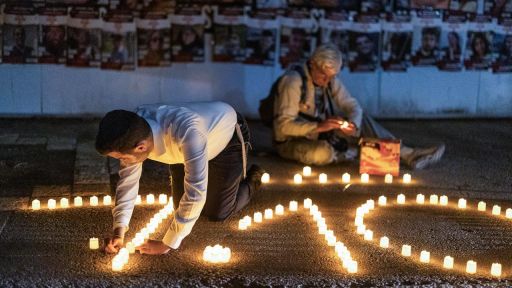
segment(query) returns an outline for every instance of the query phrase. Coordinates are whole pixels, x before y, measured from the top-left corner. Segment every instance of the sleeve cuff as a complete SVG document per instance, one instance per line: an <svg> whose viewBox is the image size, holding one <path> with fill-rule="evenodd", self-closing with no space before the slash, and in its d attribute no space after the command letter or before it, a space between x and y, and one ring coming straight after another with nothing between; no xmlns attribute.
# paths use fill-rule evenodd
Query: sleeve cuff
<svg viewBox="0 0 512 288"><path fill-rule="evenodd" d="M163 239L162 240L163 243L173 249L178 249L182 241L185 237L178 235L179 234L175 232L170 229L168 229Z"/></svg>

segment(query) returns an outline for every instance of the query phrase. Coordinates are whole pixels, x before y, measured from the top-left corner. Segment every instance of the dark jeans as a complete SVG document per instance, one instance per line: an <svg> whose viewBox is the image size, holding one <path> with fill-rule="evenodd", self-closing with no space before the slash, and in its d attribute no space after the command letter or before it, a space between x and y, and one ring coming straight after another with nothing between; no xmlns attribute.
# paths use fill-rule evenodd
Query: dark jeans
<svg viewBox="0 0 512 288"><path fill-rule="evenodd" d="M201 215L209 217L209 220L220 221L239 211L249 203L251 196L251 190L247 180L243 178L242 146L235 131L234 135L223 151L213 159L208 162L208 181L206 203L202 211ZM179 206L179 202L184 193L184 164L174 164L170 166L170 178L173 198L175 208ZM245 143L249 142L249 132L247 124L240 114L237 120L241 126L243 136Z"/></svg>

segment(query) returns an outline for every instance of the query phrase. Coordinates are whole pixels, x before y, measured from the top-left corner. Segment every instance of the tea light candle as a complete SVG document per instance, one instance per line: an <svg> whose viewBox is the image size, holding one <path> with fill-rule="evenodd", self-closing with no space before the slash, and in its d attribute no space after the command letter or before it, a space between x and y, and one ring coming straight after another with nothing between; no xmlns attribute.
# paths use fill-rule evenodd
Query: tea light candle
<svg viewBox="0 0 512 288"><path fill-rule="evenodd" d="M39 210L41 205L40 204L40 200L36 199L32 201L32 207L31 205L32 210Z"/></svg>
<svg viewBox="0 0 512 288"><path fill-rule="evenodd" d="M264 214L264 219L272 219L273 217L273 210L271 209L265 209Z"/></svg>
<svg viewBox="0 0 512 288"><path fill-rule="evenodd" d="M380 238L380 242L379 244L381 248L389 248L389 238L385 236L384 236Z"/></svg>
<svg viewBox="0 0 512 288"><path fill-rule="evenodd" d="M410 184L411 182L411 175L407 173L403 175L403 183L406 184Z"/></svg>
<svg viewBox="0 0 512 288"><path fill-rule="evenodd" d="M49 209L55 209L56 207L56 200L54 199L49 199L47 204Z"/></svg>
<svg viewBox="0 0 512 288"><path fill-rule="evenodd" d="M312 204L312 200L310 198L306 198L305 200L304 198L303 205L305 209L307 209L311 208Z"/></svg>
<svg viewBox="0 0 512 288"><path fill-rule="evenodd" d="M325 235L327 231L327 227L326 224L321 224L320 226L319 224L318 230L320 235Z"/></svg>
<svg viewBox="0 0 512 288"><path fill-rule="evenodd" d="M251 226L252 222L252 218L250 216L246 216L242 219L245 221L247 227Z"/></svg>
<svg viewBox="0 0 512 288"><path fill-rule="evenodd" d="M405 195L403 194L399 194L397 197L397 203L400 204L405 204Z"/></svg>
<svg viewBox="0 0 512 288"><path fill-rule="evenodd" d="M69 200L66 198L61 198L60 201L60 207L63 208L68 208L69 206Z"/></svg>
<svg viewBox="0 0 512 288"><path fill-rule="evenodd" d="M111 205L112 201L112 199L110 195L107 195L103 197L103 205L107 205L105 206Z"/></svg>
<svg viewBox="0 0 512 288"><path fill-rule="evenodd" d="M306 166L304 167L303 168L303 176L311 176L312 172L312 170L310 166Z"/></svg>
<svg viewBox="0 0 512 288"><path fill-rule="evenodd" d="M357 226L356 233L357 231L357 234L361 235L365 235L364 234L366 230L366 228L364 224Z"/></svg>
<svg viewBox="0 0 512 288"><path fill-rule="evenodd" d="M467 203L466 199L462 198L461 197L458 201L458 208L463 209L465 209L467 205Z"/></svg>
<svg viewBox="0 0 512 288"><path fill-rule="evenodd" d="M438 195L434 194L432 195L430 195L430 199L429 200L430 204L435 205L439 204L438 203Z"/></svg>
<svg viewBox="0 0 512 288"><path fill-rule="evenodd" d="M280 204L276 206L275 209L275 214L278 215L284 215L284 206Z"/></svg>
<svg viewBox="0 0 512 288"><path fill-rule="evenodd" d="M445 256L443 263L443 267L446 269L453 269L454 265L454 258L450 256Z"/></svg>
<svg viewBox="0 0 512 288"><path fill-rule="evenodd" d="M261 223L263 218L262 215L262 213L260 212L255 212L253 218L255 223Z"/></svg>
<svg viewBox="0 0 512 288"><path fill-rule="evenodd" d="M362 174L361 175L361 182L364 183L369 183L369 174L365 173L364 173Z"/></svg>
<svg viewBox="0 0 512 288"><path fill-rule="evenodd" d="M445 206L449 205L448 204L448 197L444 195L440 197L440 205Z"/></svg>
<svg viewBox="0 0 512 288"><path fill-rule="evenodd" d="M128 242L126 245L127 251L128 249L129 254L134 254L135 252L135 246L132 242Z"/></svg>
<svg viewBox="0 0 512 288"><path fill-rule="evenodd" d="M335 246L336 242L336 237L333 235L328 235L330 236L326 237L326 239L328 246L332 246L331 247Z"/></svg>
<svg viewBox="0 0 512 288"><path fill-rule="evenodd" d="M354 274L352 273L357 273L358 266L357 261L351 260L353 261L349 261L349 263L347 265L347 270L348 272Z"/></svg>
<svg viewBox="0 0 512 288"><path fill-rule="evenodd" d="M393 182L393 175L390 174L386 174L384 179L385 183L390 184Z"/></svg>
<svg viewBox="0 0 512 288"><path fill-rule="evenodd" d="M367 199L366 204L370 211L371 210L375 209L375 201L371 199L369 200L368 201Z"/></svg>
<svg viewBox="0 0 512 288"><path fill-rule="evenodd" d="M95 250L99 248L99 242L98 238L94 238L94 237L89 239L89 247L91 250Z"/></svg>
<svg viewBox="0 0 512 288"><path fill-rule="evenodd" d="M245 220L246 219L240 219L239 222L238 229L241 230L246 230L247 228L247 224Z"/></svg>
<svg viewBox="0 0 512 288"><path fill-rule="evenodd" d="M319 175L319 183L323 184L327 183L327 175L328 174L322 173L320 174Z"/></svg>
<svg viewBox="0 0 512 288"><path fill-rule="evenodd" d="M295 174L294 177L294 183L297 184L301 184L302 182L302 175L300 174Z"/></svg>
<svg viewBox="0 0 512 288"><path fill-rule="evenodd" d="M222 246L218 244L214 246L207 246L205 249L203 253L203 260L212 263L228 263L231 256L231 252L230 248L224 247L222 247Z"/></svg>
<svg viewBox="0 0 512 288"><path fill-rule="evenodd" d="M477 269L477 262L470 260L467 262L466 271L467 273L471 274L475 274Z"/></svg>
<svg viewBox="0 0 512 288"><path fill-rule="evenodd" d="M318 206L316 205L312 205L310 208L310 215L313 215L318 212Z"/></svg>
<svg viewBox="0 0 512 288"><path fill-rule="evenodd" d="M364 233L364 240L368 241L372 241L373 239L373 231L372 231L368 229L368 231L367 229Z"/></svg>
<svg viewBox="0 0 512 288"><path fill-rule="evenodd" d="M138 205L142 204L142 199L141 195L137 195L136 199L135 204Z"/></svg>
<svg viewBox="0 0 512 288"><path fill-rule="evenodd" d="M83 201L82 197L78 196L74 197L74 206L78 207L83 206Z"/></svg>
<svg viewBox="0 0 512 288"><path fill-rule="evenodd" d="M507 208L509 209L506 209L506 213L505 215L507 219L512 219L512 210L511 208Z"/></svg>
<svg viewBox="0 0 512 288"><path fill-rule="evenodd" d="M381 206L386 206L387 204L387 198L384 196L380 196L378 199L378 205Z"/></svg>
<svg viewBox="0 0 512 288"><path fill-rule="evenodd" d="M112 270L115 271L121 271L124 265L124 262L122 258L117 255L113 257L112 264Z"/></svg>
<svg viewBox="0 0 512 288"><path fill-rule="evenodd" d="M361 216L359 215L355 217L355 222L354 220L355 226L357 226L363 225L364 218Z"/></svg>
<svg viewBox="0 0 512 288"><path fill-rule="evenodd" d="M296 201L290 201L289 206L289 210L293 212L297 211L298 209L298 202Z"/></svg>
<svg viewBox="0 0 512 288"><path fill-rule="evenodd" d="M420 262L425 263L429 263L430 261L430 252L424 250L420 252Z"/></svg>
<svg viewBox="0 0 512 288"><path fill-rule="evenodd" d="M342 176L342 182L345 183L350 183L351 177L349 173L344 173Z"/></svg>
<svg viewBox="0 0 512 288"><path fill-rule="evenodd" d="M484 201L480 201L478 204L478 208L477 206L478 211L486 211L486 203Z"/></svg>
<svg viewBox="0 0 512 288"><path fill-rule="evenodd" d="M422 194L418 194L416 198L416 202L419 204L424 204L425 198L426 197Z"/></svg>
<svg viewBox="0 0 512 288"><path fill-rule="evenodd" d="M90 200L90 206L98 206L99 201L97 196L94 196L90 197L89 202Z"/></svg>
<svg viewBox="0 0 512 288"><path fill-rule="evenodd" d="M270 181L270 177L269 173L263 173L261 177L261 182L264 183L269 183Z"/></svg>
<svg viewBox="0 0 512 288"><path fill-rule="evenodd" d="M155 203L155 198L153 194L148 194L146 197L146 204L150 204L151 205Z"/></svg>
<svg viewBox="0 0 512 288"><path fill-rule="evenodd" d="M167 194L159 194L158 201L159 204L165 204L169 201L168 200Z"/></svg>
<svg viewBox="0 0 512 288"><path fill-rule="evenodd" d="M494 215L499 216L501 213L501 207L498 205L494 205L492 209L492 215Z"/></svg>
<svg viewBox="0 0 512 288"><path fill-rule="evenodd" d="M496 277L500 277L502 272L502 265L498 263L492 263L491 270L491 275Z"/></svg>
<svg viewBox="0 0 512 288"><path fill-rule="evenodd" d="M411 246L409 245L403 245L402 248L402 253L401 251L402 256L409 257L411 256Z"/></svg>

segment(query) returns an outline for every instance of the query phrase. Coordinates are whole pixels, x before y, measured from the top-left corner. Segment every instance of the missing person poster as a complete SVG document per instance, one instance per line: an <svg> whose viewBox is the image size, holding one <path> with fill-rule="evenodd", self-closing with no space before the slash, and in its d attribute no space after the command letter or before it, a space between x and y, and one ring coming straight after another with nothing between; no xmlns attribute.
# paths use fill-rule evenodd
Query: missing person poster
<svg viewBox="0 0 512 288"><path fill-rule="evenodd" d="M56 64L66 64L66 59L67 42L66 35L66 26L68 18L67 7L63 6L59 6L47 7L49 6L42 8L39 12L40 29L39 37L40 37L38 46L39 52L39 63Z"/></svg>
<svg viewBox="0 0 512 288"><path fill-rule="evenodd" d="M347 66L348 61L349 47L349 31L352 24L349 20L349 17L347 13L339 12L327 12L324 18L320 18L320 37L317 38L317 45L329 43L334 44L342 54L342 69Z"/></svg>
<svg viewBox="0 0 512 288"><path fill-rule="evenodd" d="M413 32L413 24L409 21L387 21L382 24L383 40L381 62L382 68L386 71L406 71L410 64Z"/></svg>
<svg viewBox="0 0 512 288"><path fill-rule="evenodd" d="M419 10L426 10L428 11L433 9L440 10L445 10L449 8L449 4L450 0L410 0L410 6L412 9Z"/></svg>
<svg viewBox="0 0 512 288"><path fill-rule="evenodd" d="M282 67L286 69L292 65L300 64L301 65L308 59L312 52L312 31L315 24L314 20L310 15L309 11L305 10L289 10L284 17L281 18L280 61Z"/></svg>
<svg viewBox="0 0 512 288"><path fill-rule="evenodd" d="M416 66L436 66L440 57L440 42L442 22L440 18L435 15L428 15L424 17L414 17L412 18L414 30L413 33L413 37L412 50L413 48L412 64Z"/></svg>
<svg viewBox="0 0 512 288"><path fill-rule="evenodd" d="M3 63L38 63L38 39L39 31L38 27L39 23L39 18L35 10L32 6L13 6L7 5L5 8L4 13L3 50Z"/></svg>
<svg viewBox="0 0 512 288"><path fill-rule="evenodd" d="M383 175L390 174L396 177L399 175L400 155L400 145L401 141L398 139L385 139L365 138L361 138L360 143L361 148L360 159L360 166L359 170L360 174L365 173L372 175Z"/></svg>
<svg viewBox="0 0 512 288"><path fill-rule="evenodd" d="M477 12L478 5L478 1L476 0L450 0L449 7L449 11L452 12L458 12L476 14Z"/></svg>
<svg viewBox="0 0 512 288"><path fill-rule="evenodd" d="M440 56L438 62L438 67L440 70L451 71L461 71L463 67L463 48L465 47L465 43L467 31L467 26L465 22L456 20L452 20L443 22L442 27L440 41Z"/></svg>
<svg viewBox="0 0 512 288"><path fill-rule="evenodd" d="M496 33L493 39L494 43L493 47L497 56L493 65L493 72L498 73L508 73L512 72L512 25L498 25L496 28Z"/></svg>
<svg viewBox="0 0 512 288"><path fill-rule="evenodd" d="M101 67L102 69L125 70L133 70L135 67L135 53L136 41L135 37L136 27L131 14L125 13L113 12L107 14L104 19L102 34L102 60Z"/></svg>
<svg viewBox="0 0 512 288"><path fill-rule="evenodd" d="M376 70L379 64L379 54L381 25L377 22L369 23L354 22L351 26L349 37L350 42L349 49L349 61L348 65L351 72L371 72Z"/></svg>
<svg viewBox="0 0 512 288"><path fill-rule="evenodd" d="M143 67L150 67L171 66L171 44L170 21L168 14L162 13L146 12L142 11L141 14L141 18L136 18L137 36L137 43L138 51L137 55L138 59L138 66Z"/></svg>
<svg viewBox="0 0 512 288"><path fill-rule="evenodd" d="M243 7L217 7L219 8L214 10L214 30L213 61L222 62L243 62L245 59L245 55L247 26L245 24L245 13Z"/></svg>
<svg viewBox="0 0 512 288"><path fill-rule="evenodd" d="M485 70L489 69L494 61L494 57L492 44L494 35L495 25L493 22L469 22L467 25L468 29L467 36L467 42L465 52L464 65L467 70Z"/></svg>
<svg viewBox="0 0 512 288"><path fill-rule="evenodd" d="M82 6L80 7L76 7L71 10L67 30L68 34L67 57L67 66L82 67L100 67L101 61L101 38L103 21L100 17L99 9L94 6Z"/></svg>
<svg viewBox="0 0 512 288"><path fill-rule="evenodd" d="M269 12L265 13L257 13L246 18L247 32L246 58L244 63L249 64L256 64L260 65L273 66L276 60L277 34L279 24L274 13Z"/></svg>
<svg viewBox="0 0 512 288"><path fill-rule="evenodd" d="M200 7L194 6L196 7L184 7L176 9L176 13L171 15L171 31L172 39L171 43L172 47L172 62L204 62L205 58L204 31L204 26L206 22L206 17Z"/></svg>

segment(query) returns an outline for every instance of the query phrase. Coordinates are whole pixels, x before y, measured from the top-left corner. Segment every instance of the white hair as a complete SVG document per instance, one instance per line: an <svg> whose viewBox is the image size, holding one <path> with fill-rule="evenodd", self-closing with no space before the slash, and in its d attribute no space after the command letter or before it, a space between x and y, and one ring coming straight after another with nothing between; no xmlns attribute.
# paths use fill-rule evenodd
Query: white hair
<svg viewBox="0 0 512 288"><path fill-rule="evenodd" d="M342 57L341 53L335 45L331 44L324 44L315 49L310 59L312 63L314 63L318 67L325 71L330 69L334 73L338 73L341 67L342 63Z"/></svg>

